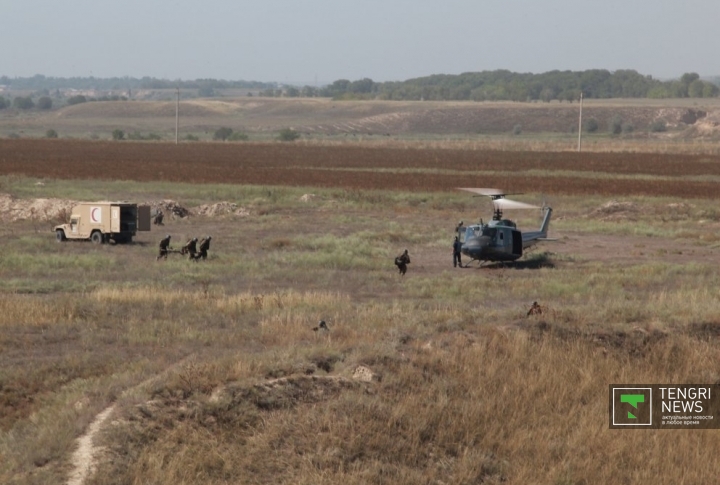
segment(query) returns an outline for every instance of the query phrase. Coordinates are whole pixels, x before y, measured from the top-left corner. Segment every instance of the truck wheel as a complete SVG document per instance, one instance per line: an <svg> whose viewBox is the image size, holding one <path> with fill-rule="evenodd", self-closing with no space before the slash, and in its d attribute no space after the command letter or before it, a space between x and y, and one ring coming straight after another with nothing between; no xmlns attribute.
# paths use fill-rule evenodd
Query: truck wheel
<svg viewBox="0 0 720 485"><path fill-rule="evenodd" d="M91 237L91 241L95 244L102 244L103 242L103 238L102 234L98 231L96 231L92 233Z"/></svg>
<svg viewBox="0 0 720 485"><path fill-rule="evenodd" d="M63 230L59 229L56 232L56 239L58 242L62 242L66 240L66 238Z"/></svg>

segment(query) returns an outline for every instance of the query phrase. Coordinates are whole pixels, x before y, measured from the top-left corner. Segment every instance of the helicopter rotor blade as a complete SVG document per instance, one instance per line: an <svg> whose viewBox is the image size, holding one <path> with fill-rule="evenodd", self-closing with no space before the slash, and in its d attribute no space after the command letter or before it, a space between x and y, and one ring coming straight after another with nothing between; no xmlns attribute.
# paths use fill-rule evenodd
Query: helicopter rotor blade
<svg viewBox="0 0 720 485"><path fill-rule="evenodd" d="M529 204L508 199L501 199L493 200L493 204L498 208L502 210L511 209L536 209L541 207Z"/></svg>
<svg viewBox="0 0 720 485"><path fill-rule="evenodd" d="M492 197L502 196L506 195L502 190L490 188L459 188L457 189L474 193L481 195Z"/></svg>

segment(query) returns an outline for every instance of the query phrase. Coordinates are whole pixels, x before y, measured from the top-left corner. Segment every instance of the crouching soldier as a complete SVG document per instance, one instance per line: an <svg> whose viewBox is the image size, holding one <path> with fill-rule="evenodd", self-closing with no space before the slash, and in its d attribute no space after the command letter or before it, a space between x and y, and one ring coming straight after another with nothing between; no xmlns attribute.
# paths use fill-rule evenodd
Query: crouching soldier
<svg viewBox="0 0 720 485"><path fill-rule="evenodd" d="M195 257L196 260L202 258L203 260L207 259L207 251L209 250L210 246L211 236L207 236L207 238L204 238L200 241L199 252Z"/></svg>
<svg viewBox="0 0 720 485"><path fill-rule="evenodd" d="M395 258L395 264L398 268L400 275L404 276L407 270L407 266L410 262L409 254L406 248L403 254Z"/></svg>
<svg viewBox="0 0 720 485"><path fill-rule="evenodd" d="M197 250L197 246L198 238L191 238L181 249L181 254L189 254L189 259L193 260L196 258Z"/></svg>
<svg viewBox="0 0 720 485"><path fill-rule="evenodd" d="M161 260L159 259L163 258L167 259L167 256L169 248L171 236L169 235L168 235L160 241L159 246L159 254L156 260Z"/></svg>

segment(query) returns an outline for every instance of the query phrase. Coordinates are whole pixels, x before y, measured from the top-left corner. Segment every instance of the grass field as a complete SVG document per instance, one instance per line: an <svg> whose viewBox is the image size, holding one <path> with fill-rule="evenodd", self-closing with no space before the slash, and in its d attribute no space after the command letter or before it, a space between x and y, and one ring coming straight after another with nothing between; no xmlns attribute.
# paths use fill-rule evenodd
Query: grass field
<svg viewBox="0 0 720 485"><path fill-rule="evenodd" d="M115 406L96 438L103 448L86 483L518 483L579 484L602 483L712 483L720 445L714 431L608 430L608 383L718 383L720 379L718 272L717 158L711 155L606 154L508 153L498 151L263 144L187 144L1 140L0 191L18 198L176 200L187 206L228 200L245 208L249 214L168 219L164 227L140 234L134 245L95 245L79 242L55 243L50 220L24 220L0 225L0 483L64 483L73 474L76 440L102 410ZM457 221L490 217L488 203L453 190L454 186L490 186L526 192L516 198L539 204L545 196L555 209L550 235L559 241L546 244L515 266L457 269L451 266L452 231ZM155 262L157 241L169 232L176 247L188 237L213 235L209 260L195 264L172 253L167 261ZM413 260L404 279L398 276L391 259L407 247ZM524 228L536 228L539 213L507 213ZM541 317L525 316L533 300L547 309ZM353 378L361 365L375 374L368 382ZM329 332L312 330L321 318L328 322Z"/></svg>

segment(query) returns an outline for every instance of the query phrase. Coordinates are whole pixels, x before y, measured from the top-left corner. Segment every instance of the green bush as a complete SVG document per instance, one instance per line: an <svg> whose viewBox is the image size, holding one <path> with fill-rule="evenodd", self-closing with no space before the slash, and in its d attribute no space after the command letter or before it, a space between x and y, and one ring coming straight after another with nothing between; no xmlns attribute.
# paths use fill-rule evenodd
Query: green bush
<svg viewBox="0 0 720 485"><path fill-rule="evenodd" d="M231 135L228 139L231 141L246 141L250 138L249 137L246 133L240 132L235 132L231 134Z"/></svg>
<svg viewBox="0 0 720 485"><path fill-rule="evenodd" d="M112 135L113 140L123 140L125 136L125 134L122 130L118 129L114 129L116 130L113 130Z"/></svg>
<svg viewBox="0 0 720 485"><path fill-rule="evenodd" d="M38 109L44 110L48 110L52 108L53 103L51 98L47 96L43 96L38 99L37 105Z"/></svg>
<svg viewBox="0 0 720 485"><path fill-rule="evenodd" d="M9 107L10 104L9 101L4 98L5 97L0 96L0 109L4 109L8 107Z"/></svg>
<svg viewBox="0 0 720 485"><path fill-rule="evenodd" d="M514 125L512 133L514 134L512 135L520 135L522 132L522 128L520 124L515 124L517 125Z"/></svg>
<svg viewBox="0 0 720 485"><path fill-rule="evenodd" d="M69 105L73 105L87 102L87 98L83 95L78 95L68 98L67 103Z"/></svg>
<svg viewBox="0 0 720 485"><path fill-rule="evenodd" d="M232 135L233 131L231 128L227 127L222 127L215 131L213 138L215 140L220 140L224 141L226 140Z"/></svg>
<svg viewBox="0 0 720 485"><path fill-rule="evenodd" d="M623 132L622 131L622 119L618 116L614 116L610 121L608 125L608 130L610 134L614 135L618 135Z"/></svg>
<svg viewBox="0 0 720 485"><path fill-rule="evenodd" d="M34 104L30 96L24 97L19 97L19 96L13 99L13 106L18 109L22 109L24 110L33 108Z"/></svg>
<svg viewBox="0 0 720 485"><path fill-rule="evenodd" d="M300 137L300 134L298 133L294 130L290 128L286 128L282 130L281 130L278 135L278 139L281 141L294 141Z"/></svg>
<svg viewBox="0 0 720 485"><path fill-rule="evenodd" d="M191 134L186 134L184 138L184 140L191 141L199 141L199 137L195 135Z"/></svg>
<svg viewBox="0 0 720 485"><path fill-rule="evenodd" d="M584 128L587 133L592 133L596 132L599 128L599 124L597 120L594 118L588 118L584 123Z"/></svg>
<svg viewBox="0 0 720 485"><path fill-rule="evenodd" d="M667 126L665 121L663 120L655 120L650 124L649 128L650 132L656 133L657 132L664 132L667 130Z"/></svg>
<svg viewBox="0 0 720 485"><path fill-rule="evenodd" d="M50 129L46 131L46 138L58 138L58 134L55 129Z"/></svg>

